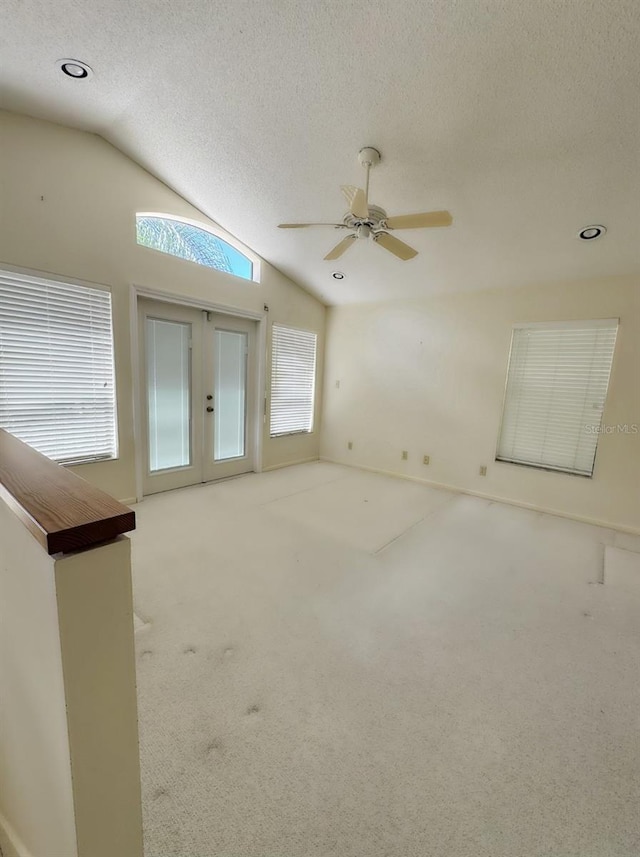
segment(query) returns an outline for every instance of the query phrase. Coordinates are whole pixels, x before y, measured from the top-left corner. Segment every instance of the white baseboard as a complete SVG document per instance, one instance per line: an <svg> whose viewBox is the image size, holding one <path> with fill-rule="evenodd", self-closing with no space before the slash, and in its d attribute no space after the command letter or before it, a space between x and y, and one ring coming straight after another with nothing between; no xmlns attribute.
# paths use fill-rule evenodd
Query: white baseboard
<svg viewBox="0 0 640 857"><path fill-rule="evenodd" d="M124 505L129 506L136 504L138 502L137 498L129 498L125 499L122 499L118 501Z"/></svg>
<svg viewBox="0 0 640 857"><path fill-rule="evenodd" d="M267 472L279 469L290 466L319 461L319 456L313 456L313 457L292 461L290 461L265 467L262 468L262 472Z"/></svg>
<svg viewBox="0 0 640 857"><path fill-rule="evenodd" d="M486 493L480 492L405 474L362 465L349 463L335 459L321 457L320 460L356 469L402 479L423 484L435 488L475 497L547 514L579 522L634 535L640 535L640 529L582 516L569 514L563 511L527 503Z"/></svg>
<svg viewBox="0 0 640 857"><path fill-rule="evenodd" d="M0 812L0 847L3 857L36 857L27 848L4 816Z"/></svg>

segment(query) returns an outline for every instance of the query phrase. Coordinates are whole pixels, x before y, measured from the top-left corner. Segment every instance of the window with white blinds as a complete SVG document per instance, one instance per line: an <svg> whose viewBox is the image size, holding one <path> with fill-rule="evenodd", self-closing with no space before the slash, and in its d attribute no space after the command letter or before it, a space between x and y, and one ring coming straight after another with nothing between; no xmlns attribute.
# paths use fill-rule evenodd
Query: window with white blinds
<svg viewBox="0 0 640 857"><path fill-rule="evenodd" d="M274 436L313 431L317 333L274 324L272 328L271 404L270 435Z"/></svg>
<svg viewBox="0 0 640 857"><path fill-rule="evenodd" d="M0 425L44 454L58 462L71 463L111 458L117 455L116 414L111 301L108 290L0 272Z"/></svg>
<svg viewBox="0 0 640 857"><path fill-rule="evenodd" d="M513 331L501 431L496 458L500 460L588 476L592 474L613 357L618 324L617 320L596 320L592 321L524 325L515 327Z"/></svg>

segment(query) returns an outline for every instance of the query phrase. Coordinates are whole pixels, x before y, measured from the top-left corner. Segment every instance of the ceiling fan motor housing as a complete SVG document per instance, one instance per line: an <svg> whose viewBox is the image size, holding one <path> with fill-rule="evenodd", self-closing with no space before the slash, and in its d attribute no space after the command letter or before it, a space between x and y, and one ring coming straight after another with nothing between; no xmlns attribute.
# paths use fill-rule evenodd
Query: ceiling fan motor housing
<svg viewBox="0 0 640 857"><path fill-rule="evenodd" d="M358 218L350 212L346 214L343 220L344 224L349 228L355 229L362 225L366 225L371 230L375 230L379 229L388 216L385 210L378 206L370 205L368 206L369 215L367 219Z"/></svg>

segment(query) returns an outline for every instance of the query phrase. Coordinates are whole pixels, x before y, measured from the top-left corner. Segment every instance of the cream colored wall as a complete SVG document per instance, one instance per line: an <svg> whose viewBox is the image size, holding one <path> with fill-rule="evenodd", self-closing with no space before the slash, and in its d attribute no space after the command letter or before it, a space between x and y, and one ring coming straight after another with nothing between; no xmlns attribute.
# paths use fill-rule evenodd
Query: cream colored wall
<svg viewBox="0 0 640 857"><path fill-rule="evenodd" d="M494 461L500 421L512 325L517 322L620 317L620 325L604 419L604 424L640 424L640 278L612 278L563 284L462 294L413 302L362 305L330 309L328 317L324 407L321 453L322 458L396 473L575 517L640 531L640 434L613 433L600 436L594 476L590 479ZM488 465L487 477L478 476L481 464ZM409 450L409 461L401 461L401 450ZM422 464L424 454L432 456L429 467Z"/></svg>
<svg viewBox="0 0 640 857"><path fill-rule="evenodd" d="M135 496L135 486L129 288L131 284L248 310L262 311L265 303L269 306L268 320L319 331L319 374L322 366L325 313L324 306L266 262L261 262L261 283L249 282L136 245L135 212L162 212L209 223L200 212L100 137L0 110L0 263L110 285L113 295L120 452L119 460L77 467L79 474L118 498L129 500ZM304 436L269 438L268 425L264 427L263 467L267 468L319 455L319 430ZM318 394L315 425L319 426L321 398Z"/></svg>

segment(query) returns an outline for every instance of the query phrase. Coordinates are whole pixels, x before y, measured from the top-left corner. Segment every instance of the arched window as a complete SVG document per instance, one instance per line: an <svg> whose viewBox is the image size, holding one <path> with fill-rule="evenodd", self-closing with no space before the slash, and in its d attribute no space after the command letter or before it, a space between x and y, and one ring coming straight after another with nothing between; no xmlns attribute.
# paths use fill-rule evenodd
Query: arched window
<svg viewBox="0 0 640 857"><path fill-rule="evenodd" d="M233 246L206 229L181 220L159 215L138 214L136 218L137 240L138 244L211 268L229 273L248 280L253 280L253 262Z"/></svg>

